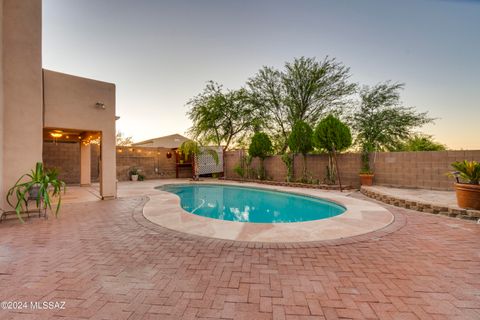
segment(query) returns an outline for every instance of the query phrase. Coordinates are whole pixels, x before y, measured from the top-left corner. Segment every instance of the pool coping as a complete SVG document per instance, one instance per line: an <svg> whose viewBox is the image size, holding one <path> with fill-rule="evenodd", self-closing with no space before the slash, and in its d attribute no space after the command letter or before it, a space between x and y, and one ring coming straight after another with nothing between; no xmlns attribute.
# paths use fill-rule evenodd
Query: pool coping
<svg viewBox="0 0 480 320"><path fill-rule="evenodd" d="M180 198L172 193L156 189L156 193L150 194L148 199L143 208L143 216L151 222L168 229L194 235L226 240L269 243L297 243L335 240L359 236L383 229L394 222L394 215L387 209L375 203L349 197L347 193L341 193L337 191L330 191L279 186L260 185L255 183L242 183L226 181L202 181L198 182L181 180L174 182L170 181L160 182L158 186L170 184L209 184L248 187L273 191L288 192L299 195L323 199L337 203L348 209L343 213L333 217L314 221L287 223L259 223L237 222L214 219L200 216L187 212L180 207Z"/></svg>

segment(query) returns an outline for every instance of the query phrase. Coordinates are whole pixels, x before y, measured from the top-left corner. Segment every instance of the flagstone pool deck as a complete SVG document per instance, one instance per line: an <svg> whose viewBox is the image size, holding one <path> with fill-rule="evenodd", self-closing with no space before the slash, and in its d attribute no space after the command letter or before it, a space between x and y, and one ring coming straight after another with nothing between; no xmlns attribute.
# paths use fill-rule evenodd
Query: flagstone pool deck
<svg viewBox="0 0 480 320"><path fill-rule="evenodd" d="M15 220L9 220L0 224L0 301L65 301L65 309L39 310L28 308L20 310L0 310L0 319L42 319L55 318L82 319L364 319L480 319L480 225L470 221L408 210L376 202L395 216L394 223L380 230L350 238L302 243L277 243L234 241L209 238L170 230L153 223L143 216L144 206L157 191L151 188L157 181L119 183L119 200L99 201L93 188L70 188L59 218L40 219L32 218L22 225ZM350 198L373 202L359 193L351 193Z"/></svg>

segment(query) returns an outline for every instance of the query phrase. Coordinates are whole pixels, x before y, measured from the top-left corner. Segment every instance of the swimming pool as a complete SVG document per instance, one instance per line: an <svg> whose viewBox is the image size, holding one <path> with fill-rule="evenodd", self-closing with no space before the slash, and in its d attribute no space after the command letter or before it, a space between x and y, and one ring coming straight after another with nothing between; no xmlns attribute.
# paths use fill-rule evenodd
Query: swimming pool
<svg viewBox="0 0 480 320"><path fill-rule="evenodd" d="M317 220L333 217L341 214L346 210L343 206L326 200L289 193L256 188L220 185L200 185L180 184L159 186L158 189L179 195L181 202L181 206L184 210L197 215L215 219L240 222L263 223L280 223L299 222Z"/></svg>

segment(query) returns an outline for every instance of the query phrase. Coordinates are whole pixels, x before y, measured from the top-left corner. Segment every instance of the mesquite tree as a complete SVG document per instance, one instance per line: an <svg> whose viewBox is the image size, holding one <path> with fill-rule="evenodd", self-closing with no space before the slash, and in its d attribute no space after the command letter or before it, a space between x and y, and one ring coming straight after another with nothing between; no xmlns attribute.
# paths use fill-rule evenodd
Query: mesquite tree
<svg viewBox="0 0 480 320"><path fill-rule="evenodd" d="M288 138L294 124L298 121L303 121L313 126L326 115L332 113L338 114L343 112L348 97L356 91L356 85L349 82L350 74L349 68L332 58L327 57L322 61L318 61L314 58L301 57L285 64L284 70L280 71L270 67L264 67L253 77L248 80L247 85L252 100L258 107L267 120L263 124L265 128L271 135L276 143L276 148L283 153L288 145Z"/></svg>
<svg viewBox="0 0 480 320"><path fill-rule="evenodd" d="M404 84L385 82L371 87L365 86L360 93L360 104L353 114L350 120L354 131L356 135L356 142L360 147L363 154L363 167L362 171L372 172L369 161L368 154L375 151L392 151L398 148L401 143L411 137L414 129L431 122L435 119L428 117L427 112L417 112L415 108L402 106L400 99L400 90L404 88Z"/></svg>
<svg viewBox="0 0 480 320"><path fill-rule="evenodd" d="M222 145L226 151L233 144L240 142L246 136L245 132L251 132L258 124L260 118L258 109L251 102L248 94L244 89L234 90L223 90L222 86L210 80L203 92L192 99L188 103L190 108L187 114L193 124L189 131L192 137L205 144L212 143L219 146Z"/></svg>

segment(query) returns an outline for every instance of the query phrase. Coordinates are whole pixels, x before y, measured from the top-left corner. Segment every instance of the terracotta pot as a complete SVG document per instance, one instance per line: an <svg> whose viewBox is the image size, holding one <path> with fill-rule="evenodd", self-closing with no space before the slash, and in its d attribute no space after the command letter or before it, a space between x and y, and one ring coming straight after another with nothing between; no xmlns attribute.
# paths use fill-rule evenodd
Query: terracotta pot
<svg viewBox="0 0 480 320"><path fill-rule="evenodd" d="M480 185L456 183L455 186L458 206L462 208L469 209L480 210Z"/></svg>
<svg viewBox="0 0 480 320"><path fill-rule="evenodd" d="M359 174L360 178L361 185L368 186L374 185L373 184L373 182L374 174Z"/></svg>

